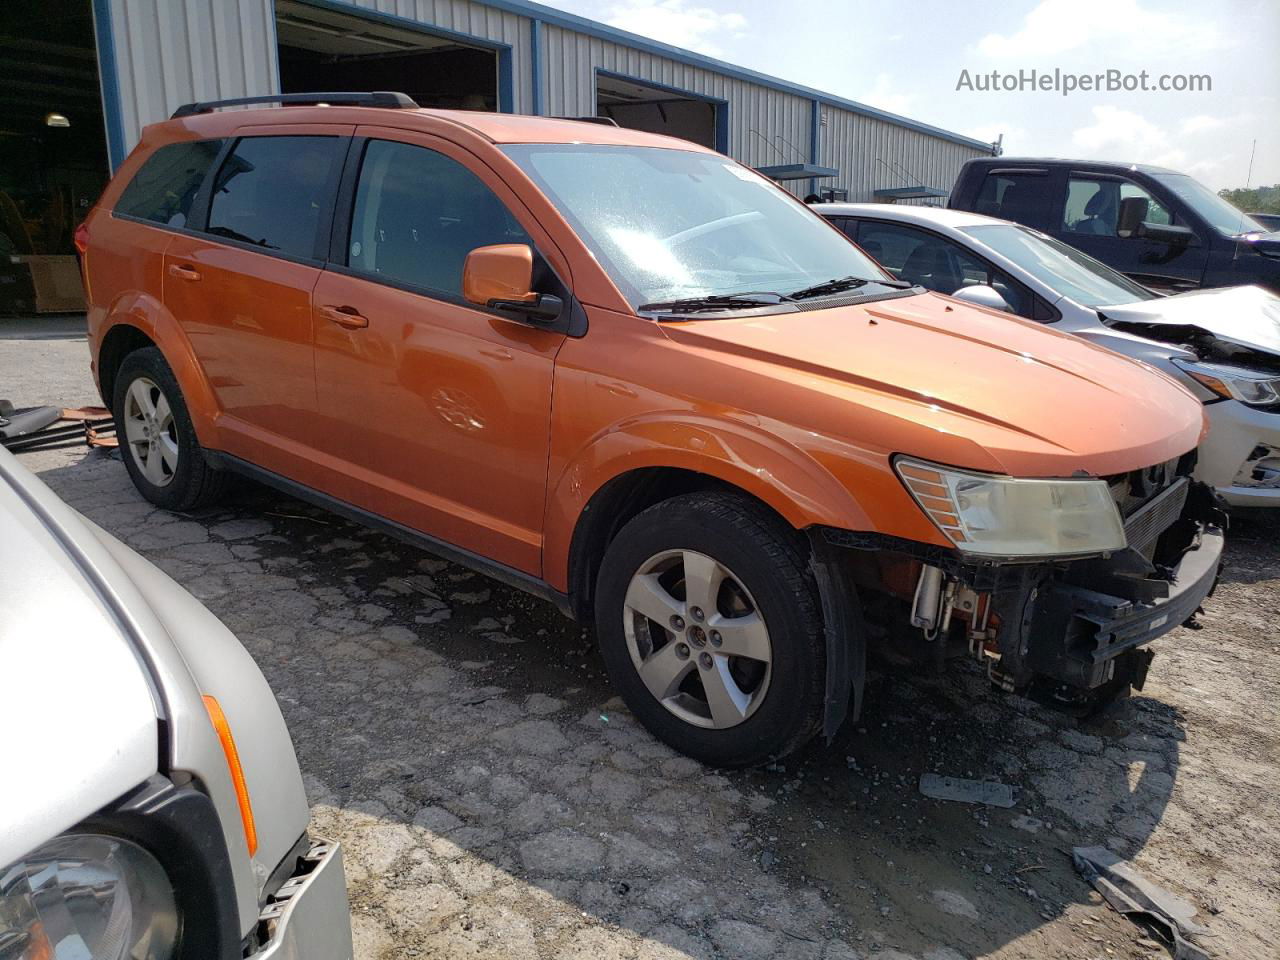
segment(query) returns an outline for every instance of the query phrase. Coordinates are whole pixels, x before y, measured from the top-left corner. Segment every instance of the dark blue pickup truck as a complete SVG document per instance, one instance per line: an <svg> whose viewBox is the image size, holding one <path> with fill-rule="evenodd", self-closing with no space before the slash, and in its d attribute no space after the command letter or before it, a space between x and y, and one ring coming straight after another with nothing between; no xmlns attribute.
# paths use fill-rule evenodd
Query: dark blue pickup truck
<svg viewBox="0 0 1280 960"><path fill-rule="evenodd" d="M1146 286L1162 292L1178 292L1197 288L1257 284L1280 293L1280 232L1271 232L1188 175L1148 165L1051 159L993 157L970 160L962 168L947 204L952 208L997 217L1033 227L1079 249Z"/></svg>

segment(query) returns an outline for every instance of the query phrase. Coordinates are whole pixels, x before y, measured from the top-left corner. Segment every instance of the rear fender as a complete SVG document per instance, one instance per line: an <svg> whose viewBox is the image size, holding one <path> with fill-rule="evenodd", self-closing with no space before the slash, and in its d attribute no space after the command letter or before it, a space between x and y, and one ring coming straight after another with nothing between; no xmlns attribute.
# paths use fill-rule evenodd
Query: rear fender
<svg viewBox="0 0 1280 960"><path fill-rule="evenodd" d="M215 448L215 420L219 411L214 393L186 335L177 321L158 298L138 291L128 291L113 302L97 339L95 361L100 360L102 347L114 328L125 325L138 329L153 341L161 351L178 381L198 439L203 446ZM94 362L100 385L103 377L99 362ZM109 405L113 398L103 397Z"/></svg>

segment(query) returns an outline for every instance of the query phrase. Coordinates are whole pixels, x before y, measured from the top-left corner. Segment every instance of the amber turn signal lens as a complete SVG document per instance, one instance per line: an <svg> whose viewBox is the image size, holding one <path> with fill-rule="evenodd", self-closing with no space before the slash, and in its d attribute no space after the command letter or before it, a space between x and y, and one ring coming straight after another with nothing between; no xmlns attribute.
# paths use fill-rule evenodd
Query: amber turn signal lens
<svg viewBox="0 0 1280 960"><path fill-rule="evenodd" d="M206 695L202 698L222 747L236 793L249 855L253 856L257 849L257 837L249 795L234 740L228 723L216 698Z"/></svg>

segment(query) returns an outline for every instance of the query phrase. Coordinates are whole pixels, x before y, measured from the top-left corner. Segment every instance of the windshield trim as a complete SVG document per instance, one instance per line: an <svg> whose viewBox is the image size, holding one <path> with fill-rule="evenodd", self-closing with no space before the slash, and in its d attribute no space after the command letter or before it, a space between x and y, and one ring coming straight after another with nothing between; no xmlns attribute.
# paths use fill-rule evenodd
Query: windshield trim
<svg viewBox="0 0 1280 960"><path fill-rule="evenodd" d="M1241 210L1228 200L1219 196L1207 186L1188 174L1177 172L1150 173L1152 178L1195 214L1211 229L1223 236L1231 237L1260 232L1269 232L1265 227L1252 219L1249 214ZM1203 201L1207 198L1215 198L1228 208L1237 212L1239 217L1239 228L1230 230L1217 224L1207 211L1210 207ZM1178 189L1180 183L1190 184L1191 189L1184 192Z"/></svg>

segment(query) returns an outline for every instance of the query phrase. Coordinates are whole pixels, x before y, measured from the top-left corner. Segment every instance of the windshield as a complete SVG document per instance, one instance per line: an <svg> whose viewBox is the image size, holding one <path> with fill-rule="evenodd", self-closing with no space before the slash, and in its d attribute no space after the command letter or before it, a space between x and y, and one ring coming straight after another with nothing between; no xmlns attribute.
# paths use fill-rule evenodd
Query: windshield
<svg viewBox="0 0 1280 960"><path fill-rule="evenodd" d="M1012 224L991 224L960 228L963 232L994 250L1035 277L1055 292L1089 308L1154 299L1157 295L1076 249L1030 229Z"/></svg>
<svg viewBox="0 0 1280 960"><path fill-rule="evenodd" d="M858 278L879 283L890 279L847 239L768 180L722 156L667 148L566 144L522 144L503 147L556 206L603 265L633 308L672 300L770 292L784 295L839 278Z"/></svg>
<svg viewBox="0 0 1280 960"><path fill-rule="evenodd" d="M1260 231L1267 232L1265 228L1233 205L1196 180L1184 174L1153 174L1154 178L1176 195L1218 231L1227 236Z"/></svg>

